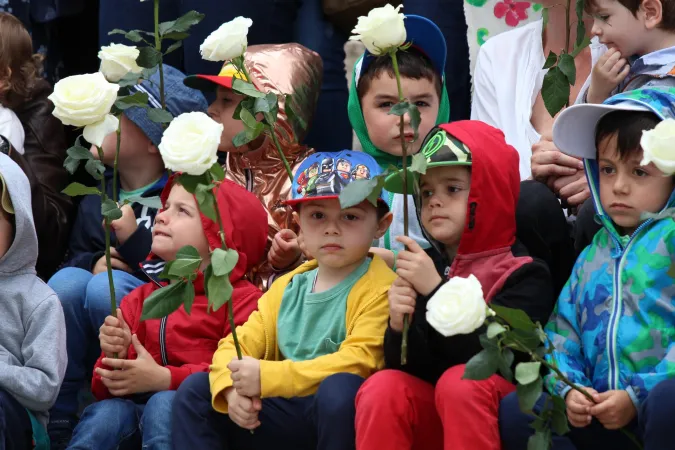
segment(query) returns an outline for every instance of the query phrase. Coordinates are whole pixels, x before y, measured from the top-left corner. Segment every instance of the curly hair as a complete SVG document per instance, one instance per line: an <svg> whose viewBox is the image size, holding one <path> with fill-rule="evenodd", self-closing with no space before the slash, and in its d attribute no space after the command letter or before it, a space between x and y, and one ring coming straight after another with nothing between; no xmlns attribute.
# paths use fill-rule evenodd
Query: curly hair
<svg viewBox="0 0 675 450"><path fill-rule="evenodd" d="M31 37L19 19L11 14L2 12L0 16L0 104L11 109L17 108L32 97L33 90L42 70L42 56L33 53L33 46Z"/></svg>

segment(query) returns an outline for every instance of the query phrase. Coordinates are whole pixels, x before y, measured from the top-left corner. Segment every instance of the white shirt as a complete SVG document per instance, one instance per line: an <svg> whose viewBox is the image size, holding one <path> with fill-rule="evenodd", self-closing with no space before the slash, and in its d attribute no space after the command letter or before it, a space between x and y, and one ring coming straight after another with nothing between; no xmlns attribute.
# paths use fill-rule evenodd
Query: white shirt
<svg viewBox="0 0 675 450"><path fill-rule="evenodd" d="M532 108L541 89L546 72L543 68L545 61L542 39L542 19L491 38L480 48L475 71L471 119L482 121L502 130L508 143L518 151L520 158L519 165L521 180L531 177L530 159L532 146L542 138L531 124ZM592 65L608 49L594 37L591 43ZM581 90L577 102L579 102L590 83L590 75Z"/></svg>
<svg viewBox="0 0 675 450"><path fill-rule="evenodd" d="M10 143L15 151L17 151L22 154L24 153L24 147L25 131L20 121L16 115L11 109L1 106L0 107L0 135L4 136Z"/></svg>

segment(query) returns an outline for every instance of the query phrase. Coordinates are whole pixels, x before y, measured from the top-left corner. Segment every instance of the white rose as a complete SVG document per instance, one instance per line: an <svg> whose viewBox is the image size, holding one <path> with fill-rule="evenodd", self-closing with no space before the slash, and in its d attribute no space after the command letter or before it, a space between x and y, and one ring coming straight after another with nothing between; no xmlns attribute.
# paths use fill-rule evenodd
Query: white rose
<svg viewBox="0 0 675 450"><path fill-rule="evenodd" d="M109 112L117 97L119 85L107 81L102 73L98 72L93 74L76 75L65 78L55 84L53 93L48 98L53 102L55 107L53 113L63 124L79 127L101 122Z"/></svg>
<svg viewBox="0 0 675 450"><path fill-rule="evenodd" d="M102 121L84 127L83 132L83 136L86 141L101 148L103 141L106 136L117 131L120 119L108 113Z"/></svg>
<svg viewBox="0 0 675 450"><path fill-rule="evenodd" d="M675 174L675 119L668 119L661 121L653 130L644 131L640 143L643 150L643 158L641 162L643 166L653 162L655 166L665 174L670 175Z"/></svg>
<svg viewBox="0 0 675 450"><path fill-rule="evenodd" d="M217 150L224 127L202 112L191 112L182 114L173 120L164 132L159 146L159 150L166 168L178 172L182 172L192 175L201 175L211 168L217 160Z"/></svg>
<svg viewBox="0 0 675 450"><path fill-rule="evenodd" d="M239 16L227 23L222 24L217 30L210 34L200 46L200 52L203 59L210 61L229 61L244 54L248 44L247 39L248 29L254 22L250 19Z"/></svg>
<svg viewBox="0 0 675 450"><path fill-rule="evenodd" d="M351 36L349 40L360 40L372 55L379 55L387 53L390 49L399 47L404 44L407 36L404 21L405 15L399 12L403 5L400 5L396 8L388 4L383 7L375 8L369 12L368 16L363 16L359 17L358 22L352 32L356 36Z"/></svg>
<svg viewBox="0 0 675 450"><path fill-rule="evenodd" d="M484 300L481 284L473 274L466 278L454 277L440 287L427 304L426 318L430 325L443 335L447 337L459 334L467 334L473 332L483 324L487 315L491 313Z"/></svg>
<svg viewBox="0 0 675 450"><path fill-rule="evenodd" d="M143 69L137 65L136 60L141 52L134 46L128 46L114 43L109 46L102 47L98 54L98 56L101 61L100 70L109 82L117 82L129 72L136 73L140 73Z"/></svg>

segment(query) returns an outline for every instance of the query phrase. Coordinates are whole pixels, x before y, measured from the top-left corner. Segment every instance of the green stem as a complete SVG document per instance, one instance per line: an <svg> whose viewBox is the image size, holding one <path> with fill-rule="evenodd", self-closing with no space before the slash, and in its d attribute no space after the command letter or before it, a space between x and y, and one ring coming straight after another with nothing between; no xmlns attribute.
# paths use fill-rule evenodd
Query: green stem
<svg viewBox="0 0 675 450"><path fill-rule="evenodd" d="M571 0L567 0L566 5L566 30L565 49L565 53L569 53L570 30L570 16Z"/></svg>
<svg viewBox="0 0 675 450"><path fill-rule="evenodd" d="M246 79L246 81L252 83L252 79L246 67L245 62L243 54L241 57L241 70L243 73Z"/></svg>
<svg viewBox="0 0 675 450"><path fill-rule="evenodd" d="M120 151L121 143L121 137L122 119L123 118L119 117L119 122L117 132L116 150L113 168L113 182L112 189L113 201L118 202L118 166L118 160Z"/></svg>
<svg viewBox="0 0 675 450"><path fill-rule="evenodd" d="M159 0L154 0L154 21L155 43L155 47L161 56L162 54L162 41L159 32ZM166 109L164 83L163 58L160 58L159 68L160 88L160 101L162 109Z"/></svg>
<svg viewBox="0 0 675 450"><path fill-rule="evenodd" d="M402 150L402 167L403 189L403 227L404 235L408 237L408 201L407 152L407 144L404 135L404 117L400 115L399 122L399 132ZM401 352L401 364L405 366L407 362L408 334L410 316L406 314L404 317ZM398 49L394 49L390 54L397 84L399 102L405 101L401 83L401 78L396 53Z"/></svg>
<svg viewBox="0 0 675 450"><path fill-rule="evenodd" d="M283 163L290 181L293 182L293 175L292 170L286 158L279 142L273 125L267 125L274 144Z"/></svg>

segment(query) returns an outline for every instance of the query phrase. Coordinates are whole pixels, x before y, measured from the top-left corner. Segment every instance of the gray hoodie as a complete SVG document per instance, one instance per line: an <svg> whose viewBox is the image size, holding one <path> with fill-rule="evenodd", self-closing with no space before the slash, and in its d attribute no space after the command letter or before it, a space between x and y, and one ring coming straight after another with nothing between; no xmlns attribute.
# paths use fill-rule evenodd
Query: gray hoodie
<svg viewBox="0 0 675 450"><path fill-rule="evenodd" d="M35 268L38 252L38 244L32 214L30 185L27 178L19 167L6 155L0 153L0 173L5 180L15 212L15 233L13 242L4 256L0 260L0 388L7 392L26 408L31 411L46 428L48 411L55 401L65 374L67 360L65 322L63 312L57 296L48 286L37 277Z"/></svg>

